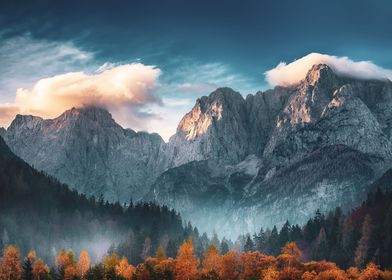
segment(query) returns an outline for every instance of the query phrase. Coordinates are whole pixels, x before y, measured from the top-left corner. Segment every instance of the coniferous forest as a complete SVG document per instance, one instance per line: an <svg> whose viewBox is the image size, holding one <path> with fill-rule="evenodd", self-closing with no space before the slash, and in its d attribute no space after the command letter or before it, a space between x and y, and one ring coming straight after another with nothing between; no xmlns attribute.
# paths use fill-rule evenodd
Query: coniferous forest
<svg viewBox="0 0 392 280"><path fill-rule="evenodd" d="M370 194L361 206L348 213L343 213L339 208L329 213L317 212L304 226L285 224L281 228L263 229L253 235L239 236L237 240L232 241L201 233L189 223L184 224L180 215L173 210L151 203L129 203L124 205L109 203L102 198L87 198L43 173L37 171L13 154L2 141L0 148L0 228L1 232L0 247L2 254L0 265L1 279L85 279L391 279L392 255L392 194L379 191ZM390 182L388 173L376 183L381 188Z"/></svg>

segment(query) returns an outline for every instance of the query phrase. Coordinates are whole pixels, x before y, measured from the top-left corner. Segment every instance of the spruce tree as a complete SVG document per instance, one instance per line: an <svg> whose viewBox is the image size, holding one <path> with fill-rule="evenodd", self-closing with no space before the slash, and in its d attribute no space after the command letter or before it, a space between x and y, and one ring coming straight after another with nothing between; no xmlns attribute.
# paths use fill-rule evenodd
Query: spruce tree
<svg viewBox="0 0 392 280"><path fill-rule="evenodd" d="M366 216L362 226L361 237L358 243L357 250L356 248L355 255L355 265L359 268L363 268L366 264L369 259L369 254L370 244L373 227L371 218L369 214Z"/></svg>
<svg viewBox="0 0 392 280"><path fill-rule="evenodd" d="M254 244L251 237L249 236L251 235L248 235L244 246L244 252L249 252L254 251Z"/></svg>

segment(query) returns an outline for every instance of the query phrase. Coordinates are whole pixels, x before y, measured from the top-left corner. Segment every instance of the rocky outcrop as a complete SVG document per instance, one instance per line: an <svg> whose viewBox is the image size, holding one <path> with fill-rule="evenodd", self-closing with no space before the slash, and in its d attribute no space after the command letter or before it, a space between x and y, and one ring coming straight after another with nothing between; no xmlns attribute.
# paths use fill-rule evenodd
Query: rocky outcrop
<svg viewBox="0 0 392 280"><path fill-rule="evenodd" d="M192 161L211 160L220 164L240 162L248 153L248 133L249 133L246 103L244 99L239 93L227 88L220 88L214 92L197 100L195 105L192 110L183 117L178 126L176 134L170 138L168 145L167 153L170 158L171 167L175 167Z"/></svg>

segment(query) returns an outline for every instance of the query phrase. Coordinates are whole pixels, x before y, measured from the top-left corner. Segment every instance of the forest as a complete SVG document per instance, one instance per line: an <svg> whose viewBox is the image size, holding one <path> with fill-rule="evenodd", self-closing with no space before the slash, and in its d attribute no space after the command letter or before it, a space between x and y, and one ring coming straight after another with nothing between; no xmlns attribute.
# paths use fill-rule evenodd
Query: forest
<svg viewBox="0 0 392 280"><path fill-rule="evenodd" d="M124 206L117 203L109 203L101 197L97 199L93 197L88 198L84 195L70 189L53 178L36 170L14 155L0 137L0 251L4 250L9 244L20 248L22 255L33 249L46 261L52 262L55 255L62 249L73 249L76 253L86 248L90 253L93 260L100 258L106 253L111 244L118 243L126 239L131 242L133 252L138 252L142 250L143 244L148 244L150 250L156 250L159 244L165 244L172 240L177 243L183 240L185 233L181 216L173 210L151 203L135 203L131 201ZM136 263L143 260L139 253L133 255L132 261Z"/></svg>
<svg viewBox="0 0 392 280"><path fill-rule="evenodd" d="M257 234L240 236L234 241L221 239L215 234L209 237L206 233L201 233L189 223L185 224L180 215L172 209L147 202L129 203L122 205L105 201L102 196L89 198L70 189L53 178L31 167L12 153L0 139L0 254L0 279L194 279L391 279L392 257L392 193L378 191L370 193L362 205L348 213L343 213L340 207L329 213L317 212L304 226L292 225L287 221L283 226L270 229L261 228ZM375 184L381 189L392 180L389 173Z"/></svg>
<svg viewBox="0 0 392 280"><path fill-rule="evenodd" d="M349 279L369 280L386 279L392 279L392 271L381 270L374 263L370 263L362 270L355 267L351 267L345 270L340 269L335 263L324 261L313 261L305 262L301 260L302 252L294 242L290 242L285 245L277 257L266 255L258 251L240 253L234 250L222 255L214 245L210 245L201 260L195 255L192 240L186 240L179 248L177 256L173 258L167 258L163 247L159 247L154 257L148 257L141 263L136 266L129 263L126 257L119 258L115 253L105 256L102 262L95 264L91 263L88 252L82 251L77 259L72 251L60 251L55 261L55 265L52 269L47 265L32 250L21 263L18 249L12 246L6 247L0 262L0 279L8 280L25 279L55 279L74 280L78 279L95 280L129 280L133 279L144 280L172 279L181 280L219 280L284 279L316 279L323 280L336 279L340 280Z"/></svg>

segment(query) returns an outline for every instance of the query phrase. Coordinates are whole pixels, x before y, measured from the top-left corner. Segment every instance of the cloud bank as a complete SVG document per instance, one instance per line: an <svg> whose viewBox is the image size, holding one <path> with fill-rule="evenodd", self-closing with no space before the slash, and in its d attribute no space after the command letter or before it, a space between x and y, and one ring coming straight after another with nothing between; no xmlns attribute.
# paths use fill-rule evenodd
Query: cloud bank
<svg viewBox="0 0 392 280"><path fill-rule="evenodd" d="M148 117L148 113L142 111L142 108L148 104L161 103L160 99L155 94L155 90L158 84L158 79L161 73L160 69L153 66L149 66L139 63L120 65L91 75L81 72L72 72L39 80L31 89L19 88L16 93L15 104L3 104L0 108L0 121L4 122L8 118L16 113L37 115L46 118L55 118L69 108L91 105L103 107L109 110L114 115L115 119L133 121L132 123L143 123L142 119Z"/></svg>
<svg viewBox="0 0 392 280"><path fill-rule="evenodd" d="M306 77L306 75L313 65L318 64L327 64L339 75L361 79L375 79L382 80L387 79L392 80L392 70L380 67L369 61L354 61L346 57L340 57L317 53L312 53L303 57L288 64L284 62L279 63L275 68L265 72L266 81L272 86L290 86L296 84Z"/></svg>

